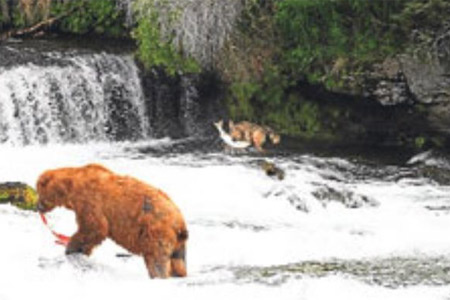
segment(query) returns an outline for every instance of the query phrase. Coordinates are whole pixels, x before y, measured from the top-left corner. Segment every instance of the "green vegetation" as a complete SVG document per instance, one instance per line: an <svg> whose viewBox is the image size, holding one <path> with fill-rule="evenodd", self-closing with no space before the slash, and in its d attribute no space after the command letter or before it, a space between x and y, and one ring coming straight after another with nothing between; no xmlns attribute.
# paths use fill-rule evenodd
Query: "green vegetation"
<svg viewBox="0 0 450 300"><path fill-rule="evenodd" d="M299 96L296 91L299 84L312 84L321 86L332 91L349 91L354 83L354 79L368 71L374 63L381 62L386 58L405 51L411 43L411 33L415 30L421 33L422 39L426 39L423 33L433 32L442 27L450 12L450 2L443 0L377 0L373 1L359 0L304 0L264 1L250 1L243 15L239 32L224 52L222 60L225 62L222 68L224 77L231 85L227 101L231 118L236 119L247 119L267 124L286 134L313 137L330 129L335 120L323 119L324 115L333 119L346 115L320 114L317 107ZM422 144L420 138L415 144Z"/></svg>
<svg viewBox="0 0 450 300"><path fill-rule="evenodd" d="M101 0L91 1L87 0L79 1L32 0L19 0L16 5L9 7L7 0L0 0L0 28L11 29L18 29L30 27L44 21L54 18L58 21L51 24L51 30L55 32L79 34L99 34L112 37L122 37L128 35L128 31L125 27L124 23L125 17L123 11L117 9L117 5L116 1L108 0Z"/></svg>
<svg viewBox="0 0 450 300"><path fill-rule="evenodd" d="M341 0L337 1L323 0L310 1L306 0L288 0L279 3L275 18L276 23L282 38L283 56L282 60L285 68L288 73L295 77L306 76L309 82L315 83L319 82L331 87L338 84L339 77L349 72L356 72L364 70L368 65L389 55L396 53L404 41L400 36L396 25L393 21L393 16L401 12L404 5L405 0L381 0L373 1L351 0Z"/></svg>
<svg viewBox="0 0 450 300"><path fill-rule="evenodd" d="M338 133L337 125L348 116L344 109L327 108L313 99L306 99L299 92L301 85L313 85L332 91L349 91L360 76L370 70L373 64L407 50L413 42L430 43L433 39L433 34L441 28L450 14L450 0L242 0L244 8L236 30L227 41L211 68L220 74L227 88L226 101L231 118L237 120L247 120L268 125L282 133L309 138L321 137L332 138ZM136 57L147 68L159 68L171 76L201 72L201 66L185 52L180 38L174 33L183 9L182 2L167 0L135 0L134 15L135 24L125 27L125 12L119 9L117 0L76 0L72 1L42 0L17 0L15 7L8 7L6 0L0 0L0 29L21 28L28 27L40 21L65 15L50 26L53 32L81 34L96 34L117 37L132 37L137 43ZM418 147L423 147L431 138L417 134L418 138L411 142ZM411 37L414 31L414 42Z"/></svg>
<svg viewBox="0 0 450 300"><path fill-rule="evenodd" d="M421 149L423 148L426 142L426 138L422 136L418 136L420 137L416 137L414 141L416 148Z"/></svg>
<svg viewBox="0 0 450 300"><path fill-rule="evenodd" d="M116 1L106 0L98 0L94 1L72 1L53 4L51 9L52 15L57 16L71 10L71 12L67 17L63 18L58 27L59 31L78 34L85 34L92 33L115 37L125 36L128 34L124 24L124 12L117 9Z"/></svg>
<svg viewBox="0 0 450 300"><path fill-rule="evenodd" d="M164 37L160 30L159 18L157 12L152 10L146 15L138 20L138 25L133 31L132 35L138 44L137 55L138 59L143 63L146 68L158 67L164 69L169 75L173 76L179 73L196 73L200 72L200 67L193 59L183 56L181 49L177 49L173 46L172 37Z"/></svg>
<svg viewBox="0 0 450 300"><path fill-rule="evenodd" d="M182 73L200 73L200 66L192 59L184 55L182 47L174 47L173 36L161 32L162 21L170 23L176 21L177 15L177 9L165 8L169 1L143 0L135 1L136 11L136 25L127 28L125 24L125 12L118 8L117 0L97 0L93 1L87 0L67 1L45 0L20 0L11 8L6 0L0 0L0 29L20 29L34 26L40 22L55 18L56 22L52 22L45 29L54 32L76 34L81 35L92 34L113 37L131 37L135 39L138 47L137 52L137 58L148 68L156 67L163 69L171 76Z"/></svg>

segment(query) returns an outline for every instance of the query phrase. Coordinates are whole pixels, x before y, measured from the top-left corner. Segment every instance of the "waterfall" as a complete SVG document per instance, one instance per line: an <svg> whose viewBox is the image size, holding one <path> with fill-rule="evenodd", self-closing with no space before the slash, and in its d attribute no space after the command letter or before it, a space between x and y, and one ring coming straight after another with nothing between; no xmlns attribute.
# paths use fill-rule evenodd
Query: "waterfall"
<svg viewBox="0 0 450 300"><path fill-rule="evenodd" d="M191 137L200 138L217 134L211 124L224 115L219 89L211 76L203 75L187 75L171 77L157 70L143 70L138 67L128 47L113 45L102 42L100 53L94 40L88 49L75 44L70 41L35 41L12 42L0 45L0 144L24 145L33 144L105 142L116 141L137 141L162 137L179 138Z"/></svg>
<svg viewBox="0 0 450 300"><path fill-rule="evenodd" d="M108 141L135 140L149 138L151 132L138 70L131 55L124 55L101 53L69 53L49 52L44 55L35 50L33 59L19 63L15 61L4 67L0 64L0 143L19 145L42 143L77 143L91 141ZM14 53L21 58L27 51L23 49L0 49L3 54L7 53L14 58Z"/></svg>
<svg viewBox="0 0 450 300"><path fill-rule="evenodd" d="M117 9L123 11L125 14L126 27L132 27L134 22L133 13L133 6L134 0L118 0L116 1L117 5Z"/></svg>

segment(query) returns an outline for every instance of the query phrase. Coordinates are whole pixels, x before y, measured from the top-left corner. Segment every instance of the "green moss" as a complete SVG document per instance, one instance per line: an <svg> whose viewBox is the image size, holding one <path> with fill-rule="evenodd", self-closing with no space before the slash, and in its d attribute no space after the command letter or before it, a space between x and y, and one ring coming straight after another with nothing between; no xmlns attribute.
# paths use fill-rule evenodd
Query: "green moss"
<svg viewBox="0 0 450 300"><path fill-rule="evenodd" d="M416 137L414 141L414 144L416 148L421 149L423 148L426 142L426 138L422 136L418 136L420 137Z"/></svg>
<svg viewBox="0 0 450 300"><path fill-rule="evenodd" d="M158 24L158 16L155 11L148 16L143 17L139 20L138 25L134 30L132 35L138 44L137 57L143 63L146 68L158 67L164 69L169 75L173 76L178 73L196 73L200 72L200 67L193 59L184 57L182 54L173 47L171 40L165 40L162 36Z"/></svg>
<svg viewBox="0 0 450 300"><path fill-rule="evenodd" d="M328 80L335 72L333 66L339 58L344 58L351 63L344 66L349 70L356 71L399 50L404 40L397 36L396 28L392 21L393 16L402 10L404 0L382 0L374 1L352 0L340 0L336 1L326 0L311 1L307 0L287 0L279 3L277 12L274 17L281 36L281 40L284 50L282 61L287 71L294 76L301 76L306 75L310 82L321 82L330 87L340 84L338 80Z"/></svg>
<svg viewBox="0 0 450 300"><path fill-rule="evenodd" d="M430 144L435 147L438 148L443 148L445 145L445 138L443 137L431 137L430 140Z"/></svg>
<svg viewBox="0 0 450 300"><path fill-rule="evenodd" d="M252 105L251 101L260 88L257 84L250 82L235 82L230 87L231 96L227 99L229 110L230 116L232 119L239 120L245 119L248 120L253 120L255 117L255 110L254 105Z"/></svg>
<svg viewBox="0 0 450 300"><path fill-rule="evenodd" d="M65 32L79 34L85 34L92 33L109 36L116 37L126 36L128 34L124 25L125 19L124 12L117 9L116 1L106 0L98 0L94 1L74 1L58 3L53 4L51 8L52 15L56 16L67 11L73 11L59 23L58 30Z"/></svg>
<svg viewBox="0 0 450 300"><path fill-rule="evenodd" d="M12 22L12 26L16 28L22 28L26 26L27 24L27 22L25 14L17 7L15 7L13 11Z"/></svg>
<svg viewBox="0 0 450 300"><path fill-rule="evenodd" d="M321 130L321 122L319 118L319 108L317 103L305 102L300 105L300 109L296 112L294 120L297 120L300 124L300 128L303 133L308 137L312 137Z"/></svg>
<svg viewBox="0 0 450 300"><path fill-rule="evenodd" d="M193 59L183 53L182 45L176 48L173 42L173 36L164 36L161 30L162 25L161 23L159 5L165 5L165 2L159 3L156 1L148 1L143 4L142 1L136 3L148 7L139 14L137 27L132 30L132 37L136 40L138 47L137 54L137 58L143 63L146 68L162 68L171 76L182 73L199 73L201 69L200 65ZM174 22L178 16L177 11L173 11L167 16L169 23Z"/></svg>
<svg viewBox="0 0 450 300"><path fill-rule="evenodd" d="M76 34L95 34L113 37L124 37L129 35L128 30L125 26L125 17L124 12L118 9L116 0L102 0L90 1L86 0L68 1L50 1L48 4L41 1L28 1L27 5L21 5L17 4L12 7L12 17L4 15L11 7L5 6L5 0L0 0L0 26L9 27L16 29L28 27L53 17L65 16L53 24L50 29L55 32L71 33Z"/></svg>
<svg viewBox="0 0 450 300"><path fill-rule="evenodd" d="M0 184L0 203L9 203L22 209L29 210L35 210L38 197L36 191L28 185L21 183L14 182L12 183L4 183Z"/></svg>

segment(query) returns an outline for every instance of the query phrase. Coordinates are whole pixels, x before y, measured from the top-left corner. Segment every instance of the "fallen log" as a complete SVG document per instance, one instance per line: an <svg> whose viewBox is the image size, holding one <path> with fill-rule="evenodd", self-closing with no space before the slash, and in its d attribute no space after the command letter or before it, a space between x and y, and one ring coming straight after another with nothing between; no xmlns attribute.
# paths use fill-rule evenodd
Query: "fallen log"
<svg viewBox="0 0 450 300"><path fill-rule="evenodd" d="M1 35L0 36L0 41L2 41L6 40L10 38L19 38L32 35L45 29L49 27L58 21L65 17L67 17L69 13L64 13L64 14L54 17L45 20L33 25L33 26L21 29L14 29L7 32Z"/></svg>

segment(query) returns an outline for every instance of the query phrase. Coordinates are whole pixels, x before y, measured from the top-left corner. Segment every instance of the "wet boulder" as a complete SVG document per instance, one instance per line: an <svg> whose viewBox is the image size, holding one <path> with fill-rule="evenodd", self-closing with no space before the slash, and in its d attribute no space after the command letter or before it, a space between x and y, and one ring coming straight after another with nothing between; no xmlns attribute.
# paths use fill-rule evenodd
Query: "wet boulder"
<svg viewBox="0 0 450 300"><path fill-rule="evenodd" d="M35 210L36 205L38 197L36 191L31 187L24 183L18 182L6 182L4 183L0 183L0 204L10 203L11 204L22 209L29 210Z"/></svg>
<svg viewBox="0 0 450 300"><path fill-rule="evenodd" d="M284 170L283 170L273 163L266 160L261 160L257 162L259 163L258 164L265 173L266 175L270 177L277 178L278 180L282 180L285 178L285 174Z"/></svg>

